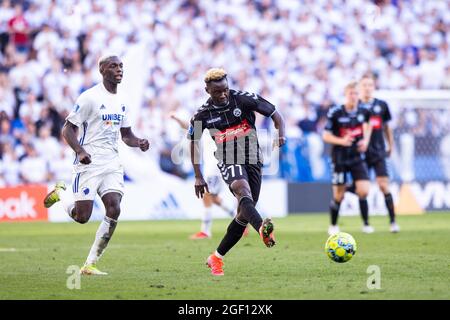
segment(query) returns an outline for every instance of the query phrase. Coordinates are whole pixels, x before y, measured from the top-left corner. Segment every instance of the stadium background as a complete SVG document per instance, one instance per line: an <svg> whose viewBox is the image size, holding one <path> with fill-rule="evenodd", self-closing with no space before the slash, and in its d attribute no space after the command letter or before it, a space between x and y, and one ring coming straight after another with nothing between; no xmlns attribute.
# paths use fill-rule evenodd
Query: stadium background
<svg viewBox="0 0 450 320"><path fill-rule="evenodd" d="M276 170L265 177L260 205L264 215L282 216L288 213L326 212L331 190L327 148L320 139L327 110L342 101L342 89L345 83L369 71L375 74L381 97L385 97L391 107L396 146L390 165L393 180L392 189L399 213L421 213L428 211L450 209L450 2L446 1L375 1L350 0L260 1L229 0L215 1L95 1L90 0L38 1L2 1L0 9L0 221L40 220L63 221L69 220L56 205L49 213L41 205L43 197L56 180L71 181L72 152L59 135L63 121L80 93L98 82L97 60L105 52L115 52L124 58L125 77L119 89L128 92L135 132L151 140L151 150L145 156L126 148L120 148L128 181L121 219L149 219L200 218L201 202L194 197L192 171L185 152L185 134L169 116L172 111L187 119L206 99L201 76L211 66L223 66L229 73L230 87L261 94L276 105L287 121L288 142L279 155L273 154L269 162ZM382 197L373 186L369 199L371 214L385 214ZM261 135L263 148L270 150L271 122L259 117L258 128L270 130L268 135ZM343 214L358 214L358 200L349 195L343 207ZM96 201L94 220L102 215L102 204ZM233 201L229 192L224 189L226 201ZM218 209L216 217L227 216Z"/></svg>

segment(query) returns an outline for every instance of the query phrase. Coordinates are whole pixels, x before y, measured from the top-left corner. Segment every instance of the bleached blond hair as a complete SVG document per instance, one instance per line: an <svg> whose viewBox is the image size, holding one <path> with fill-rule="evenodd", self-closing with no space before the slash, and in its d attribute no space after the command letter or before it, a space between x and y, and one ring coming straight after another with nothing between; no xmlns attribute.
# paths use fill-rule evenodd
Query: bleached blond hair
<svg viewBox="0 0 450 320"><path fill-rule="evenodd" d="M356 89L358 85L358 82L355 80L353 80L347 84L344 88L344 92L347 92L347 90L352 89Z"/></svg>
<svg viewBox="0 0 450 320"><path fill-rule="evenodd" d="M219 81L225 78L226 78L227 74L225 70L221 68L211 68L206 72L204 80L206 84L212 81Z"/></svg>

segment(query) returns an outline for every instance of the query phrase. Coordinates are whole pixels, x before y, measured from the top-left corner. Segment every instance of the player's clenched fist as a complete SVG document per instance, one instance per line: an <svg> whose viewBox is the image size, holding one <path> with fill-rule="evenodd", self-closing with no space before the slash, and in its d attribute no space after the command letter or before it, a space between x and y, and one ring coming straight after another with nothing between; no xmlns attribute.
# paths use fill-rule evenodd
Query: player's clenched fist
<svg viewBox="0 0 450 320"><path fill-rule="evenodd" d="M285 145L287 140L286 139L285 137L280 137L278 138L273 141L272 148L278 147L280 148L284 145Z"/></svg>
<svg viewBox="0 0 450 320"><path fill-rule="evenodd" d="M80 163L85 164L90 164L92 162L91 159L91 155L87 153L87 152L83 150L84 151L82 151L78 153L79 161Z"/></svg>
<svg viewBox="0 0 450 320"><path fill-rule="evenodd" d="M358 151L363 153L367 151L369 142L366 140L360 140L358 143Z"/></svg>
<svg viewBox="0 0 450 320"><path fill-rule="evenodd" d="M146 139L139 139L139 147L141 150L145 152L146 151L149 149L149 141Z"/></svg>
<svg viewBox="0 0 450 320"><path fill-rule="evenodd" d="M348 134L343 137L342 137L341 141L341 145L345 147L349 147L352 146L354 139L350 134Z"/></svg>

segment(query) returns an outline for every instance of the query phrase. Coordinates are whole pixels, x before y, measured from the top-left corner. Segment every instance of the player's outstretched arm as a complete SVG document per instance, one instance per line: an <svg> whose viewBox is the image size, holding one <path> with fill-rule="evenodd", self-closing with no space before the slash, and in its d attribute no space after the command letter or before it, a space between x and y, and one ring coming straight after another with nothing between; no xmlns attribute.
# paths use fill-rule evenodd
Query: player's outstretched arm
<svg viewBox="0 0 450 320"><path fill-rule="evenodd" d="M281 114L277 111L275 111L271 117L273 121L275 127L278 131L278 146L281 147L286 143L285 130L285 123L283 118Z"/></svg>
<svg viewBox="0 0 450 320"><path fill-rule="evenodd" d="M199 148L198 141L192 140L190 145L191 161L192 164L194 169L195 179L195 193L198 198L203 198L205 191L209 193L209 191L208 186L203 177L200 167L200 152Z"/></svg>
<svg viewBox="0 0 450 320"><path fill-rule="evenodd" d="M189 126L189 122L182 119L176 115L177 114L173 112L171 113L170 113L169 117L177 122L181 128L188 130Z"/></svg>
<svg viewBox="0 0 450 320"><path fill-rule="evenodd" d="M91 163L91 157L80 144L77 138L78 134L78 127L74 124L69 121L66 121L62 129L62 134L64 138L68 144L74 151L77 155L80 163L84 164L88 164Z"/></svg>
<svg viewBox="0 0 450 320"><path fill-rule="evenodd" d="M127 145L131 147L136 147L140 148L144 152L148 150L149 148L149 141L146 139L141 139L135 136L133 132L132 131L131 127L124 127L120 129L123 142Z"/></svg>
<svg viewBox="0 0 450 320"><path fill-rule="evenodd" d="M278 138L274 142L274 146L282 147L286 143L285 130L285 125L284 120L281 114L276 110L274 105L262 97L255 94L246 93L239 95L250 109L259 113L267 117L271 117L275 127L278 131Z"/></svg>

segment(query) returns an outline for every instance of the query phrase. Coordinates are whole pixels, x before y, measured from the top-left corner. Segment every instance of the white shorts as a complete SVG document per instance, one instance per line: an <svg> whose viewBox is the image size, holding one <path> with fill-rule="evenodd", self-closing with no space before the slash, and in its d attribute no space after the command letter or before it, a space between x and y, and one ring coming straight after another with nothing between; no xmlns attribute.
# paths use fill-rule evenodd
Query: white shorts
<svg viewBox="0 0 450 320"><path fill-rule="evenodd" d="M218 195L220 192L222 188L222 180L220 175L211 175L206 177L206 182L208 186L209 193L213 195Z"/></svg>
<svg viewBox="0 0 450 320"><path fill-rule="evenodd" d="M104 172L99 174L89 171L74 174L72 188L75 201L88 200L94 200L97 193L101 197L108 193L115 192L123 195L124 186L123 169L110 172Z"/></svg>

